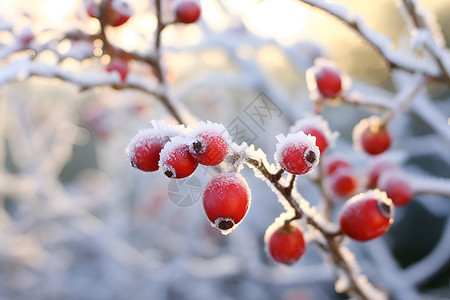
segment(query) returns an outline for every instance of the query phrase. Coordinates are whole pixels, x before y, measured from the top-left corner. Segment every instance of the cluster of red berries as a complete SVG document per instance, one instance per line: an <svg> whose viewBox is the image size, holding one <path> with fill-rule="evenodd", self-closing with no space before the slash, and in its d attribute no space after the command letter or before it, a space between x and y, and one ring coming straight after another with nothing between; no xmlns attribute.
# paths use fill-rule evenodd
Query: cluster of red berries
<svg viewBox="0 0 450 300"><path fill-rule="evenodd" d="M367 188L378 188L386 192L388 197L391 198L395 206L405 206L412 200L414 193L408 181L406 180L407 176L394 164L386 160L376 160L369 166Z"/></svg>
<svg viewBox="0 0 450 300"><path fill-rule="evenodd" d="M296 175L304 175L310 173L319 162L320 157L329 147L333 143L337 134L331 133L326 122L317 116L303 119L297 122L290 128L290 132L287 136L281 135L277 136L278 143L276 151L274 155L276 161L284 171ZM292 223L281 220L281 223L277 221L268 228L265 235L266 254L275 262L289 265L294 263L300 259L306 250L306 243L301 228Z"/></svg>
<svg viewBox="0 0 450 300"><path fill-rule="evenodd" d="M358 180L352 169L352 168L348 160L343 157L338 155L333 155L335 156L328 157L324 164L324 171L326 182L333 194L339 197L347 197L352 196L356 193L358 186Z"/></svg>
<svg viewBox="0 0 450 300"><path fill-rule="evenodd" d="M208 166L214 166L219 164L224 160L228 153L229 145L231 141L228 133L223 125L209 122L200 122L198 127L186 133L187 129L183 126L170 125L162 123L154 122L154 128L140 130L136 136L132 139L128 147L130 160L132 165L140 170L149 172L160 170L169 178L177 179L184 178L191 175L195 170L199 163Z"/></svg>
<svg viewBox="0 0 450 300"><path fill-rule="evenodd" d="M128 147L130 160L132 166L141 170L150 172L160 170L168 177L172 179L178 179L190 176L200 164L207 166L214 166L223 162L228 154L231 138L223 125L209 122L200 122L198 127L188 131L182 126L169 125L161 123L154 123L154 128L142 130L133 138ZM250 205L251 197L249 188L244 178L236 172L224 173L214 176L207 184L203 194L203 204L205 213L213 226L219 229L225 234L229 233L240 223L247 213Z"/></svg>
<svg viewBox="0 0 450 300"><path fill-rule="evenodd" d="M353 134L353 139L355 148L362 150L371 155L378 155L389 149L391 142L391 138L386 124L381 121L379 117L374 116L362 120L354 127ZM325 60L319 58L314 66L307 70L308 88L315 94L319 94L320 98L333 99L337 98L343 93L343 75L336 66Z"/></svg>
<svg viewBox="0 0 450 300"><path fill-rule="evenodd" d="M127 2L123 0L109 0L106 4L105 8L104 19L105 24L114 27L118 27L126 23L132 16L134 12ZM196 22L199 19L201 11L197 1L186 1L178 2L174 10L175 16L175 21L178 22L187 24ZM107 67L107 72L116 72L120 75L121 81L125 83L129 70L128 64L130 59L122 57L115 57ZM98 4L96 4L94 0L86 0L86 13L92 18L100 19L100 9ZM21 43L27 45L30 41L22 41L21 37Z"/></svg>
<svg viewBox="0 0 450 300"><path fill-rule="evenodd" d="M123 25L130 19L134 12L127 2L123 0L110 0L106 3L105 12L105 24L115 27ZM186 0L188 1L179 1L174 9L176 21L187 24L196 22L199 19L201 11L198 1ZM94 0L86 0L86 13L92 18L100 18L100 10L98 4L96 4Z"/></svg>

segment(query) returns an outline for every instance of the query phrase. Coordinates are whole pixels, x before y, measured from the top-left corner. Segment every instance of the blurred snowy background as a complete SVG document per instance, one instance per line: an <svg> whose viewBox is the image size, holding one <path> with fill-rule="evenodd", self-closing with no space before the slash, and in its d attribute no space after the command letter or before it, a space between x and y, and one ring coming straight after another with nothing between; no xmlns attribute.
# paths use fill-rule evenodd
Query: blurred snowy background
<svg viewBox="0 0 450 300"><path fill-rule="evenodd" d="M82 1L38 0L0 0L0 300L102 299L209 299L278 299L283 300L346 299L334 292L334 272L324 264L315 246L310 245L303 259L291 267L274 266L265 256L263 240L265 230L283 210L273 193L247 169L242 172L252 190L252 205L246 219L230 236L223 236L209 225L199 201L188 207L177 207L168 197L169 180L157 173L144 174L130 167L124 148L139 129L148 127L153 119L171 119L164 107L153 97L140 91L96 87L80 91L78 85L52 78L31 77L10 65L29 63L38 53L38 60L48 64L55 63L52 51L40 51L39 46L71 27L94 33L99 24L86 16ZM229 125L238 119L250 129L248 137L272 158L278 133L287 133L289 125L314 111L305 82L305 71L319 55L330 58L352 78L352 88L367 96L391 99L411 78L401 72L389 73L384 62L371 47L336 19L295 1L280 1L202 0L202 18L196 25L174 25L163 32L163 62L172 95L199 120L209 120ZM444 196L423 194L416 196L410 205L396 210L395 222L389 233L380 239L365 243L348 242L364 272L375 285L389 291L394 299L450 299L450 199ZM401 116L395 117L390 125L394 138L393 150L415 183L439 188L450 183L450 91L446 84L432 83ZM336 0L364 18L370 27L392 38L396 48L410 48L409 30L394 1ZM360 178L364 178L369 158L352 149L351 131L360 119L374 112L346 104L326 107L323 113L332 129L341 132L335 151L349 157ZM129 0L137 14L126 25L110 30L111 41L124 49L151 52L151 42L156 25L152 1ZM246 111L263 91L281 112L267 117L266 126L258 126ZM105 75L104 66L100 59L64 60L63 67L88 78ZM448 45L450 41L450 1L427 0L420 3L435 13ZM17 51L15 37L29 25L36 36L31 50ZM298 180L300 193L315 206L320 202L319 194L306 177ZM129 67L137 78L152 76L145 67L136 63ZM66 42L54 46L62 53L86 51L86 44L72 49ZM204 185L211 173L200 167L193 175ZM448 178L437 183L426 176Z"/></svg>

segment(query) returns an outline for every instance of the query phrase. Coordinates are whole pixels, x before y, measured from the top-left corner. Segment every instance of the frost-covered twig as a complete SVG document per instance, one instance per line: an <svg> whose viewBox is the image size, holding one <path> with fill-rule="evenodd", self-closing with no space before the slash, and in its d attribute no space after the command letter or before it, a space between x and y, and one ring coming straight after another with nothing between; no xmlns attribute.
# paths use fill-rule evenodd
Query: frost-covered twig
<svg viewBox="0 0 450 300"><path fill-rule="evenodd" d="M301 2L320 9L335 17L354 30L358 35L369 43L385 60L389 67L398 68L411 72L417 72L422 73L432 78L441 79L448 82L439 65L431 62L422 61L417 57L410 53L392 49L391 39L369 28L363 18L356 14L349 13L346 7L341 5L328 3L322 0L297 0Z"/></svg>
<svg viewBox="0 0 450 300"><path fill-rule="evenodd" d="M297 191L293 189L295 176L292 177L289 185L285 186L279 183L279 172L272 173L267 166L267 162L264 158L264 156L252 151L252 148L248 149L250 154L245 161L248 165L255 169L255 172L259 172L277 194L284 198L294 211L294 215L285 222L290 222L299 219L304 219L306 223L316 230L321 237L315 240L317 244L331 259L339 277L343 276L348 279L348 284L344 284L340 292L344 292L362 299L383 299L385 296L383 292L379 291L371 285L363 275L359 274L359 268L354 260L352 255L347 248L341 246L343 235L341 231L334 228L334 225L314 214L312 209L304 210L309 206ZM341 277L336 284L341 280Z"/></svg>

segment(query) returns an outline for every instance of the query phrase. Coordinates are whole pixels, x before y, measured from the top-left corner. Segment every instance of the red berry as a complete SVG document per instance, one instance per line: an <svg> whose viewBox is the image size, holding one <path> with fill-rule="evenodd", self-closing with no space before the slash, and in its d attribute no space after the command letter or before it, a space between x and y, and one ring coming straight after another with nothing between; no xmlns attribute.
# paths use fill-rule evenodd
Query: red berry
<svg viewBox="0 0 450 300"><path fill-rule="evenodd" d="M194 172L198 165L197 161L193 158L189 152L189 147L186 138L181 136L176 136L169 142L165 145L160 154L159 167L166 176L173 179L179 179L184 178L190 176Z"/></svg>
<svg viewBox="0 0 450 300"><path fill-rule="evenodd" d="M395 165L387 161L383 161L375 164L369 169L368 174L368 180L367 187L370 189L376 188L378 180L381 174L387 170L395 168Z"/></svg>
<svg viewBox="0 0 450 300"><path fill-rule="evenodd" d="M404 206L408 204L412 200L413 196L413 192L409 184L406 180L402 178L400 173L396 173L388 174L381 176L379 187L386 192L388 197L391 199L395 206Z"/></svg>
<svg viewBox="0 0 450 300"><path fill-rule="evenodd" d="M197 21L200 15L200 8L197 2L191 1L184 1L179 4L176 9L176 17L177 21L184 23L193 23Z"/></svg>
<svg viewBox="0 0 450 300"><path fill-rule="evenodd" d="M325 165L324 163L325 174L327 174L329 176L333 174L338 170L342 168L344 169L349 168L351 168L350 164L343 158L339 156L334 156L332 157L327 159Z"/></svg>
<svg viewBox="0 0 450 300"><path fill-rule="evenodd" d="M35 36L32 31L30 27L25 27L19 35L18 38L19 41L22 46L28 46L35 38Z"/></svg>
<svg viewBox="0 0 450 300"><path fill-rule="evenodd" d="M282 135L276 136L279 142L277 145L277 149L274 155L276 162L287 172L297 175L301 175L306 174L312 171L312 168L318 164L320 156L319 148L315 144L315 138L310 135L307 135L301 131L294 134L288 134L287 137Z"/></svg>
<svg viewBox="0 0 450 300"><path fill-rule="evenodd" d="M266 250L270 258L276 262L289 265L294 263L299 260L304 253L306 249L306 245L303 236L302 232L296 227L290 224L280 227L271 233L270 226L266 234Z"/></svg>
<svg viewBox="0 0 450 300"><path fill-rule="evenodd" d="M290 133L296 133L302 130L305 134L309 134L316 137L316 145L318 146L321 156L333 143L338 134L337 132L333 133L330 131L327 121L323 119L319 116L314 116L312 117L307 117L297 121L290 129Z"/></svg>
<svg viewBox="0 0 450 300"><path fill-rule="evenodd" d="M322 67L315 75L316 82L318 90L323 97L330 98L336 98L340 93L342 88L341 85L341 78L339 73L336 69L329 67Z"/></svg>
<svg viewBox="0 0 450 300"><path fill-rule="evenodd" d="M335 194L342 197L346 197L354 195L357 189L358 185L358 181L356 177L353 173L349 168L341 168L335 172L330 178L331 184L332 189Z"/></svg>
<svg viewBox="0 0 450 300"><path fill-rule="evenodd" d="M140 170L149 172L158 170L159 168L158 164L160 157L160 153L166 143L173 137L183 133L182 128L177 126L161 123L154 122L153 124L156 128L151 128L140 130L130 142L128 146L129 156L132 166Z"/></svg>
<svg viewBox="0 0 450 300"><path fill-rule="evenodd" d="M356 148L360 148L369 154L374 155L380 154L385 151L390 147L391 139L389 134L385 125L381 123L379 117L372 117L370 118L361 120L355 127L353 131L353 137Z"/></svg>
<svg viewBox="0 0 450 300"><path fill-rule="evenodd" d="M224 160L228 153L228 144L231 139L228 133L223 125L207 122L209 123L200 122L199 127L195 129L189 134L188 138L192 138L193 141L190 145L189 149L191 154L197 162L203 165L210 166L214 166L219 164Z"/></svg>
<svg viewBox="0 0 450 300"><path fill-rule="evenodd" d="M339 216L341 230L350 237L358 241L366 241L371 240L380 236L387 232L393 222L393 217L394 207L392 201L387 197L385 193L378 190L369 190L368 192L357 195L348 200L342 208Z"/></svg>
<svg viewBox="0 0 450 300"><path fill-rule="evenodd" d="M203 195L203 204L206 215L214 227L220 229L223 234L227 234L240 223L247 213L250 205L251 197L250 191L244 178L239 173L223 173L214 177L208 182Z"/></svg>
<svg viewBox="0 0 450 300"><path fill-rule="evenodd" d="M107 72L116 72L119 74L122 81L123 82L125 82L129 71L128 64L127 60L123 59L116 59L112 61L111 62L106 68Z"/></svg>
<svg viewBox="0 0 450 300"><path fill-rule="evenodd" d="M113 1L109 1L106 7L106 15L107 23L113 27L117 27L122 25L129 20L129 19L133 14L133 9L129 6L127 2L120 0L111 0Z"/></svg>
<svg viewBox="0 0 450 300"><path fill-rule="evenodd" d="M99 8L93 0L87 0L86 2L85 0L86 6L86 11L88 15L89 16L93 18L98 18L100 14L99 9Z"/></svg>
<svg viewBox="0 0 450 300"><path fill-rule="evenodd" d="M308 135L308 134L313 136L316 137L316 144L321 154L327 149L328 145L327 139L326 138L322 131L319 130L319 129L311 127L303 129L303 132Z"/></svg>

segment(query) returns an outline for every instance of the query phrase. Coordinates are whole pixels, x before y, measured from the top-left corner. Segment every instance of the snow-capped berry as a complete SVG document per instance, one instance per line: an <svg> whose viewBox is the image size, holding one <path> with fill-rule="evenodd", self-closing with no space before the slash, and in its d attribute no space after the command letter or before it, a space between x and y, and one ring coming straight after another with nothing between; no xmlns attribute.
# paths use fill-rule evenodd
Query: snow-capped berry
<svg viewBox="0 0 450 300"><path fill-rule="evenodd" d="M341 209L340 215L339 217L341 230L350 237L358 241L367 241L379 237L388 231L393 221L394 206L391 199L387 197L386 193L379 190L370 190L365 193L362 193L353 197L347 201Z"/></svg>
<svg viewBox="0 0 450 300"><path fill-rule="evenodd" d="M122 25L129 20L129 18L133 15L134 11L133 10L129 5L128 3L122 0L112 0L107 3L106 10L106 16L108 25L115 27L121 26Z"/></svg>
<svg viewBox="0 0 450 300"><path fill-rule="evenodd" d="M378 184L380 189L384 190L387 194L387 196L391 199L395 206L404 206L408 204L413 198L414 194L410 185L405 178L406 176L401 172L397 171L395 172L389 172L385 173L381 176Z"/></svg>
<svg viewBox="0 0 450 300"><path fill-rule="evenodd" d="M194 129L188 134L188 138L193 140L192 141L189 146L189 151L196 161L203 165L210 166L218 165L224 160L228 153L228 146L231 142L231 138L225 127L221 124L206 122L208 123L200 122L198 127Z"/></svg>
<svg viewBox="0 0 450 300"><path fill-rule="evenodd" d="M333 174L338 170L342 168L346 169L347 168L351 168L350 164L349 163L346 159L341 156L338 155L328 156L324 164L324 168L325 174L329 176Z"/></svg>
<svg viewBox="0 0 450 300"><path fill-rule="evenodd" d="M322 96L328 98L336 98L340 93L342 88L341 83L341 79L340 74L338 70L331 68L325 67L321 69L316 73L316 81L317 87Z"/></svg>
<svg viewBox="0 0 450 300"><path fill-rule="evenodd" d="M369 167L368 174L368 178L367 187L370 189L376 188L378 185L378 180L381 174L388 170L395 169L396 167L394 164L387 161L381 161L373 164Z"/></svg>
<svg viewBox="0 0 450 300"><path fill-rule="evenodd" d="M358 185L358 181L356 177L353 173L350 168L340 168L336 170L330 178L331 188L333 192L337 195L341 197L346 197L354 195L357 189Z"/></svg>
<svg viewBox="0 0 450 300"><path fill-rule="evenodd" d="M320 157L320 153L319 149L315 144L315 137L306 134L301 131L296 133L287 135L286 138L283 134L277 136L278 143L276 144L277 149L274 155L275 161L287 172L297 175L301 175L306 174L312 171L312 168L318 164Z"/></svg>
<svg viewBox="0 0 450 300"><path fill-rule="evenodd" d="M109 73L113 72L117 72L119 74L122 81L123 82L125 82L128 75L129 70L128 66L128 62L126 59L118 58L110 62L106 69Z"/></svg>
<svg viewBox="0 0 450 300"><path fill-rule="evenodd" d="M186 138L182 136L175 136L165 145L160 154L159 169L168 177L174 179L179 179L184 178L190 176L194 172L198 165L197 161L192 157L189 151L189 147L187 143L188 142Z"/></svg>
<svg viewBox="0 0 450 300"><path fill-rule="evenodd" d="M309 134L316 137L316 144L320 150L321 156L328 148L328 147L333 145L336 138L337 138L338 134L337 132L332 133L328 125L327 121L323 119L319 116L314 116L312 117L308 117L297 121L290 129L290 133L295 133L301 131L308 135Z"/></svg>
<svg viewBox="0 0 450 300"><path fill-rule="evenodd" d="M159 155L166 142L168 141L168 138L163 135L155 129L145 129L139 131L137 135L132 139L128 147L129 151L129 155L132 166L140 170L149 172L158 170Z"/></svg>
<svg viewBox="0 0 450 300"><path fill-rule="evenodd" d="M19 42L22 46L29 46L31 42L35 39L35 36L30 27L24 27L23 29L17 37Z"/></svg>
<svg viewBox="0 0 450 300"><path fill-rule="evenodd" d="M194 1L184 1L180 3L176 7L175 11L176 17L176 21L188 24L189 23L193 23L197 21L200 15L200 8L198 3Z"/></svg>
<svg viewBox="0 0 450 300"><path fill-rule="evenodd" d="M280 263L289 265L294 263L299 260L304 253L306 249L306 245L303 236L302 232L296 227L290 224L289 224L279 227L274 231L270 226L266 232L265 240L266 244L266 251L269 257L274 261Z"/></svg>
<svg viewBox="0 0 450 300"><path fill-rule="evenodd" d="M378 117L374 116L367 119L363 119L354 127L353 132L353 139L355 148L364 150L367 154L375 155L379 154L385 151L390 147L391 141L390 135L385 124L382 124L381 120Z"/></svg>
<svg viewBox="0 0 450 300"><path fill-rule="evenodd" d="M165 144L174 136L183 134L183 127L167 124L160 122L151 122L155 128L142 129L133 137L128 146L128 154L132 166L140 170L150 172L155 171L159 169L158 163L160 158L160 153Z"/></svg>
<svg viewBox="0 0 450 300"><path fill-rule="evenodd" d="M205 213L213 226L221 230L222 234L228 234L240 223L247 213L250 205L251 199L250 190L244 178L239 173L224 173L214 176L207 184L203 196L203 204Z"/></svg>

